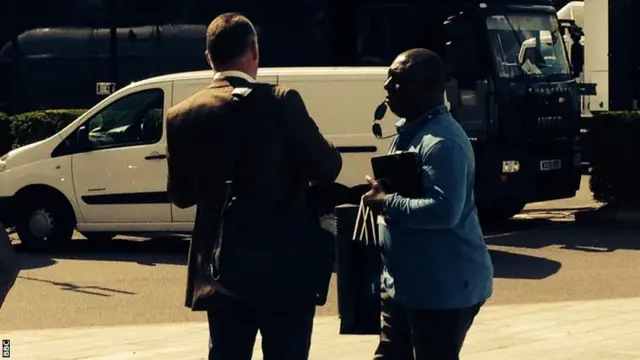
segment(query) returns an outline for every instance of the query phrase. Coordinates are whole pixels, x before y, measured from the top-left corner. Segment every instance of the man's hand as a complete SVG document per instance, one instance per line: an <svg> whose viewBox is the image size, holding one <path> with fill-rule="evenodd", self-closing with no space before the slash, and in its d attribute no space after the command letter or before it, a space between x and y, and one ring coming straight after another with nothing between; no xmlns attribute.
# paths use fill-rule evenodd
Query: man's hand
<svg viewBox="0 0 640 360"><path fill-rule="evenodd" d="M362 198L364 204L370 208L374 213L379 214L381 211L385 200L387 195L380 184L370 176L366 176L366 180L371 186L371 190L364 194Z"/></svg>

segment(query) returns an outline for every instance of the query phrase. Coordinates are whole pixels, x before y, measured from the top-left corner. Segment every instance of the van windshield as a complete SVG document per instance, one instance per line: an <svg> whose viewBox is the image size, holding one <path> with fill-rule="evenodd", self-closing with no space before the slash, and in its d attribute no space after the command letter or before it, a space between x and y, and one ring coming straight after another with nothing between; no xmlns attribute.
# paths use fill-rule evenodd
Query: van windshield
<svg viewBox="0 0 640 360"><path fill-rule="evenodd" d="M487 17L486 23L497 69L501 78L513 78L519 76L533 77L555 75L569 75L571 71L566 55L565 47L557 19L553 14L506 14Z"/></svg>

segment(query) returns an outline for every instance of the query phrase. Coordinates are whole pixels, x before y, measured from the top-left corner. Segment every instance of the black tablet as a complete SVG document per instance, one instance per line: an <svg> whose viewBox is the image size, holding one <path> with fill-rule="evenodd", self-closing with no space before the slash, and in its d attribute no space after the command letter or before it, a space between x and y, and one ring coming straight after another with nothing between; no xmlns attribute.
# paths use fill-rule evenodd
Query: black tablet
<svg viewBox="0 0 640 360"><path fill-rule="evenodd" d="M424 191L420 169L416 158L417 154L412 152L403 152L401 153L391 154L372 157L371 162L374 176L384 188L387 193L397 193L403 197L414 198L419 198L424 197Z"/></svg>

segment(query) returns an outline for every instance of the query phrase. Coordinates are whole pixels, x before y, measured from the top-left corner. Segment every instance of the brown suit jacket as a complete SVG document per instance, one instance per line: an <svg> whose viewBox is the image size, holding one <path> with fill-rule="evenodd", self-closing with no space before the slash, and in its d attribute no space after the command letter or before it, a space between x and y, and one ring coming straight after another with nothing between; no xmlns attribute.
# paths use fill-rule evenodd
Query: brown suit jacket
<svg viewBox="0 0 640 360"><path fill-rule="evenodd" d="M307 206L307 190L310 182L333 183L342 169L341 155L321 134L316 124L310 116L298 91L277 86L267 86L254 91L247 100L245 116L235 119L225 112L232 99L231 93L235 87L252 87L251 83L239 77L228 77L214 80L210 86L169 109L167 123L168 191L171 202L182 209L197 205L197 214L189 254L187 287L185 305L195 310L204 310L212 292L199 277L197 269L204 257L209 257L224 196L224 180L222 172L230 153L235 154L236 172L234 176L235 191L256 202L292 212ZM236 130L230 128L235 120Z"/></svg>

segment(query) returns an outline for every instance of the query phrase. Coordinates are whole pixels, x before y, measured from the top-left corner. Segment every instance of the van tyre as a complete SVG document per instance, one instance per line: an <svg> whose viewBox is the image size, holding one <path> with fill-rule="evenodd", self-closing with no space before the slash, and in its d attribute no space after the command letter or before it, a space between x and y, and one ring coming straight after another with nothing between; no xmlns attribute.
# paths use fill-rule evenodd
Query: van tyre
<svg viewBox="0 0 640 360"><path fill-rule="evenodd" d="M41 195L37 198L33 197L24 198L20 205L21 209L17 221L16 227L17 233L22 244L27 247L32 249L39 250L52 249L59 245L67 243L71 241L76 222L72 211L67 204L63 202L56 196L46 197Z"/></svg>

